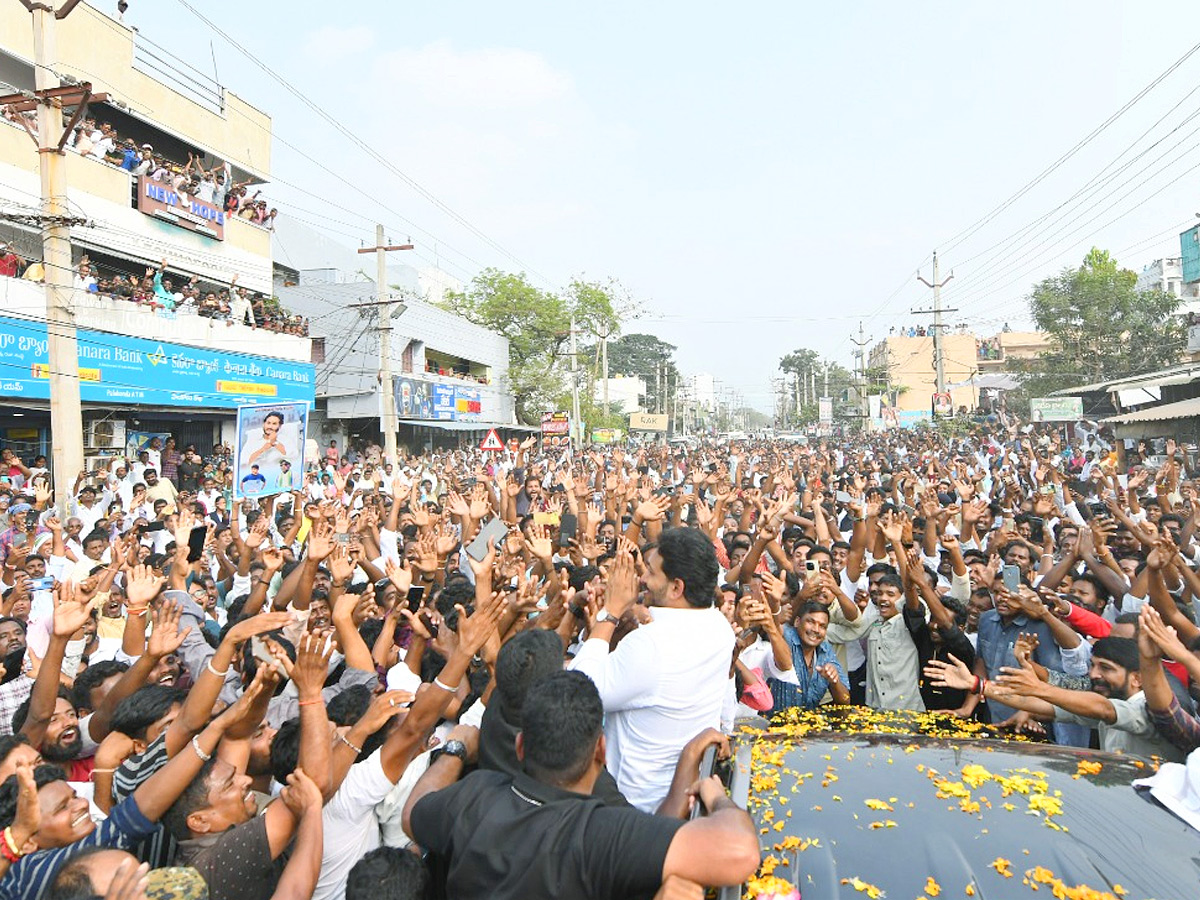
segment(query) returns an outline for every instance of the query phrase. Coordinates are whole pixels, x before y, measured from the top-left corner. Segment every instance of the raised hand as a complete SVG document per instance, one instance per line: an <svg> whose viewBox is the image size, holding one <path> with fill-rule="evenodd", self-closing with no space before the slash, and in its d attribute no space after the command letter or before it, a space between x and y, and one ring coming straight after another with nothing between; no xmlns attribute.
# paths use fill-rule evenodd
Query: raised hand
<svg viewBox="0 0 1200 900"><path fill-rule="evenodd" d="M261 552L260 557L264 565L266 573L266 580L270 580L271 577L282 568L284 561L284 557L282 551L278 548L272 547L268 547Z"/></svg>
<svg viewBox="0 0 1200 900"><path fill-rule="evenodd" d="M321 790L299 765L287 777L287 784L280 793L280 797L293 815L299 818L306 814L319 815L323 802L323 796Z"/></svg>
<svg viewBox="0 0 1200 900"><path fill-rule="evenodd" d="M1021 668L1027 668L1031 666L1032 657L1039 645L1039 639L1035 632L1021 632L1014 644L1014 655Z"/></svg>
<svg viewBox="0 0 1200 900"><path fill-rule="evenodd" d="M323 636L309 633L301 637L297 650L297 658L292 670L292 677L300 697L312 697L320 695L328 674L329 661L332 653L332 643Z"/></svg>
<svg viewBox="0 0 1200 900"><path fill-rule="evenodd" d="M544 560L552 559L553 553L553 546L550 534L550 527L546 525L532 525L529 530L529 535L524 542L524 547L532 556Z"/></svg>
<svg viewBox="0 0 1200 900"><path fill-rule="evenodd" d="M191 632L191 625L181 631L179 627L182 609L181 605L173 601L165 601L156 612L153 619L153 629L146 646L146 656L155 659L161 659L177 651L185 638Z"/></svg>
<svg viewBox="0 0 1200 900"><path fill-rule="evenodd" d="M763 589L765 596L774 602L775 607L778 607L782 602L786 592L786 583L785 579L777 577L768 571L764 571L762 578Z"/></svg>
<svg viewBox="0 0 1200 900"><path fill-rule="evenodd" d="M455 605L459 615L457 631L459 650L468 653L473 656L479 652L495 630L497 622L505 606L502 594L498 593L477 605L474 612L468 617L464 608L460 605Z"/></svg>
<svg viewBox="0 0 1200 900"><path fill-rule="evenodd" d="M477 583L482 579L486 579L486 584L491 585L492 573L496 558L495 544L489 543L486 556L481 560L475 560L469 553L463 553L473 573Z"/></svg>
<svg viewBox="0 0 1200 900"><path fill-rule="evenodd" d="M243 542L252 550L257 550L267 538L269 530L269 523L264 516L256 520L249 530Z"/></svg>
<svg viewBox="0 0 1200 900"><path fill-rule="evenodd" d="M422 535L415 543L416 552L410 563L413 567L426 574L434 574L438 567L437 540L434 535L427 533Z"/></svg>
<svg viewBox="0 0 1200 900"><path fill-rule="evenodd" d="M307 557L317 563L324 560L334 551L335 541L333 527L326 521L314 522L308 538Z"/></svg>
<svg viewBox="0 0 1200 900"><path fill-rule="evenodd" d="M1006 667L1001 668L1000 672L995 680L997 685L1013 693L1024 696L1033 696L1041 689L1042 683L1032 667Z"/></svg>
<svg viewBox="0 0 1200 900"><path fill-rule="evenodd" d="M451 514L462 519L466 519L471 517L470 506L467 500L460 494L456 492L451 492L448 494L446 507Z"/></svg>
<svg viewBox="0 0 1200 900"><path fill-rule="evenodd" d="M15 773L18 787L16 817L11 826L11 834L14 841L23 853L28 853L38 848L28 842L41 826L41 812L32 765L28 760L21 760L15 764Z"/></svg>
<svg viewBox="0 0 1200 900"><path fill-rule="evenodd" d="M488 512L490 505L486 489L483 484L477 484L469 503L469 510L470 518L475 521L480 521Z"/></svg>
<svg viewBox="0 0 1200 900"><path fill-rule="evenodd" d="M891 544L895 548L900 548L904 529L904 524L902 520L893 513L887 512L878 523L878 528L880 532Z"/></svg>
<svg viewBox="0 0 1200 900"><path fill-rule="evenodd" d="M1139 613L1139 642L1143 635L1155 646L1160 654L1170 659L1177 661L1191 653L1179 638L1175 629L1165 623L1156 609L1147 603Z"/></svg>
<svg viewBox="0 0 1200 900"><path fill-rule="evenodd" d="M606 592L605 607L611 615L620 618L636 603L639 584L633 557L624 541L619 547L609 567L606 582Z"/></svg>
<svg viewBox="0 0 1200 900"><path fill-rule="evenodd" d="M338 544L327 559L327 563L332 579L336 582L347 583L353 574L356 566L350 556L348 546L343 544Z"/></svg>
<svg viewBox="0 0 1200 900"><path fill-rule="evenodd" d="M156 576L151 568L143 564L138 564L133 567L126 580L126 603L129 608L136 609L145 608L158 594L166 580L162 577Z"/></svg>
<svg viewBox="0 0 1200 900"><path fill-rule="evenodd" d="M99 605L99 599L85 600L82 595L77 584L70 582L64 582L55 584L53 619L53 632L56 637L68 638L80 631L89 618L93 609Z"/></svg>
<svg viewBox="0 0 1200 900"><path fill-rule="evenodd" d="M636 509L635 516L643 522L661 521L671 506L670 498L663 496L648 498L641 502Z"/></svg>
<svg viewBox="0 0 1200 900"><path fill-rule="evenodd" d="M385 572L389 580L396 589L400 595L405 595L412 585L413 574L411 569L404 565L389 558L385 560Z"/></svg>
<svg viewBox="0 0 1200 900"><path fill-rule="evenodd" d="M932 659L927 662L924 669L924 677L936 686L964 690L970 690L974 687L975 677L970 668L951 654L948 661Z"/></svg>
<svg viewBox="0 0 1200 900"><path fill-rule="evenodd" d="M367 710L356 724L360 725L369 733L373 734L381 728L392 718L403 710L414 698L414 694L406 691L394 690L384 692L374 697Z"/></svg>
<svg viewBox="0 0 1200 900"><path fill-rule="evenodd" d="M293 623L295 616L292 612L280 611L282 612L265 612L249 618L242 619L228 629L225 635L224 640L236 648L252 637L279 630Z"/></svg>

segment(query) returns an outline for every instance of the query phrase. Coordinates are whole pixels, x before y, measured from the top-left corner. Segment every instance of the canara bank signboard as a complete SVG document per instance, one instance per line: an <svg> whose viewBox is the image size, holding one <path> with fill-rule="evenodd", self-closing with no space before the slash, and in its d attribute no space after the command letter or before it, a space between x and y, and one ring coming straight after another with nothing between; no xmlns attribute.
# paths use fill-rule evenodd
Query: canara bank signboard
<svg viewBox="0 0 1200 900"><path fill-rule="evenodd" d="M226 214L214 205L187 194L174 190L170 184L155 181L144 175L139 177L138 188L138 209L145 214L193 232L222 241Z"/></svg>
<svg viewBox="0 0 1200 900"><path fill-rule="evenodd" d="M314 369L313 364L207 350L182 345L77 329L78 376L83 403L114 403L121 406L144 405L203 408L233 408L250 403L301 401L311 405L314 399ZM50 398L47 329L43 323L0 316L0 396L9 401L20 398L46 399Z"/></svg>

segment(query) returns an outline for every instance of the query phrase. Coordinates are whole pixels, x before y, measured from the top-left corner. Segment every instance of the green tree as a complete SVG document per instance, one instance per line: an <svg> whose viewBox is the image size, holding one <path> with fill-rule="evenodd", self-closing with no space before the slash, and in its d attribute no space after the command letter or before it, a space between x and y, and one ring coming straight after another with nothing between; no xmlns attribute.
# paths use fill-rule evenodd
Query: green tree
<svg viewBox="0 0 1200 900"><path fill-rule="evenodd" d="M572 316L578 329L588 334L617 334L622 316L632 303L614 278L604 282L572 281L561 295L534 287L524 273L513 274L490 268L480 272L462 292L447 292L443 307L505 337L509 343L508 389L514 396L519 421L535 426L544 411L569 408L570 387L568 346Z"/></svg>
<svg viewBox="0 0 1200 900"><path fill-rule="evenodd" d="M462 292L448 292L443 303L447 309L477 324L503 335L509 342L508 388L514 396L519 420L530 425L537 424L543 411L558 408L568 390L561 351L569 338L570 308L567 301L557 295L534 287L523 273L513 274L490 268L479 273Z"/></svg>
<svg viewBox="0 0 1200 900"><path fill-rule="evenodd" d="M1024 386L1032 397L1078 384L1130 376L1177 363L1186 345L1186 328L1176 315L1181 300L1161 291L1137 291L1135 272L1120 268L1108 252L1093 248L1077 269L1068 268L1036 285L1029 298L1031 314L1038 328L1052 338L1051 346L1031 365L1023 367L1026 376Z"/></svg>
<svg viewBox="0 0 1200 900"><path fill-rule="evenodd" d="M811 424L818 420L819 410L817 399L806 387L815 375L817 397L824 393L827 382L829 395L834 401L835 417L840 417L846 402L848 402L847 392L853 384L853 374L843 366L828 360L822 361L818 352L801 347L781 359L779 365L780 370L800 380L799 400L794 386L789 388L789 404L782 424L787 427Z"/></svg>
<svg viewBox="0 0 1200 900"><path fill-rule="evenodd" d="M661 368L665 363L668 382L667 397L673 396L678 383L679 374L672 357L677 347L665 342L652 335L640 333L626 334L609 342L608 352L610 377L623 376L641 378L646 386L645 406L649 411L660 409L659 401ZM587 353L594 355L594 348L589 348Z"/></svg>

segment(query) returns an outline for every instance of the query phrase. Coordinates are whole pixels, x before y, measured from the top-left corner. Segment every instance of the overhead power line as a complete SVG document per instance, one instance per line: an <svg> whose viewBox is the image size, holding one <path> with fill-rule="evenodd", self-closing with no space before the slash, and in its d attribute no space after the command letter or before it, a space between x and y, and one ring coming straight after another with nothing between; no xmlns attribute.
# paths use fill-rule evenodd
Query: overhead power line
<svg viewBox="0 0 1200 900"><path fill-rule="evenodd" d="M552 286L553 282L526 263L451 207L368 144L341 122L288 81L204 15L186 0L176 1L234 48L319 117L333 127L348 140L394 175L432 205L486 244L525 271Z"/></svg>

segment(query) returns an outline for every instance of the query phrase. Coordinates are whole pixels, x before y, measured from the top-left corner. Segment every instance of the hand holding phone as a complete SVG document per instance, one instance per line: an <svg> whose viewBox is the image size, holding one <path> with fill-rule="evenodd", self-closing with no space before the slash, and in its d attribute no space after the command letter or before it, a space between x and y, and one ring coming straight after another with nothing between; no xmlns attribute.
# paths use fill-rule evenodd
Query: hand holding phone
<svg viewBox="0 0 1200 900"><path fill-rule="evenodd" d="M1009 592L1016 593L1020 590L1021 582L1021 575L1020 568L1015 565L1004 564L1002 568L1002 578L1004 586Z"/></svg>

